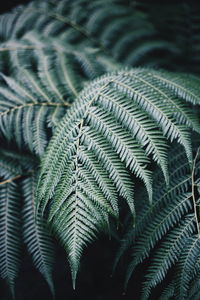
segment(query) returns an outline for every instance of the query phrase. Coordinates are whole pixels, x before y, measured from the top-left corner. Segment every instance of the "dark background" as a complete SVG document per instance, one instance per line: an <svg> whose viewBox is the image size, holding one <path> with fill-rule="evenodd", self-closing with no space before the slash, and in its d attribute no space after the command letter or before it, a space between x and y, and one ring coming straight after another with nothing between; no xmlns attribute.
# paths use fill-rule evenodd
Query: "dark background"
<svg viewBox="0 0 200 300"><path fill-rule="evenodd" d="M3 0L5 1L1 1L0 9L0 13L4 13L8 11L14 7L20 4L25 4L31 1L29 0ZM199 1L182 0L140 0L137 2L152 3L163 3L163 5L166 5L170 3L186 3L197 2ZM56 0L59 1L61 0ZM95 0L90 0L93 1ZM74 0L70 0L72 1Z"/></svg>
<svg viewBox="0 0 200 300"><path fill-rule="evenodd" d="M0 8L0 12L1 14L7 12L11 9L20 4L25 4L31 1L29 0L6 0L8 1L4 0L6 1L1 1Z"/></svg>

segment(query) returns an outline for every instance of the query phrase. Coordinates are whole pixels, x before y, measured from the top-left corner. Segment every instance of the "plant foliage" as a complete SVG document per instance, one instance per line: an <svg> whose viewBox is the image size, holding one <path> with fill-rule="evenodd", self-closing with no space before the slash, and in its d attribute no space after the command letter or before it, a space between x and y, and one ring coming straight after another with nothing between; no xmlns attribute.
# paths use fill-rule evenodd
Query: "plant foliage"
<svg viewBox="0 0 200 300"><path fill-rule="evenodd" d="M188 5L159 8L160 15L149 5L126 0L80 0L44 1L40 0L19 6L10 12L0 16L0 230L0 277L6 280L14 297L14 284L20 268L24 246L31 257L36 268L43 276L54 296L53 269L54 254L53 235L64 246L70 265L74 287L84 249L102 233L120 238L120 231L113 230L117 223L121 230L127 221L129 230L125 233L114 267L130 247L132 255L127 275L127 283L138 264L150 258L145 276L141 299L149 299L153 290L162 280L166 284L160 299L199 299L200 271L199 257L200 253L199 230L199 164L198 145L200 129L199 115L200 91L200 79L194 75L199 73L199 62L198 11ZM171 269L173 273L172 281L167 278ZM160 16L169 22L160 22ZM187 24L189 32L184 31ZM188 19L185 26L185 14Z"/></svg>
<svg viewBox="0 0 200 300"><path fill-rule="evenodd" d="M154 172L153 197L152 205L144 208L138 212L139 216L135 228L130 228L124 239L119 253L117 257L117 262L126 250L131 246L131 260L127 272L126 285L137 265L148 257L150 257L149 264L145 275L141 299L148 299L152 289L164 280L170 269L173 269L173 276L172 281L164 291L160 299L168 299L173 296L177 299L193 299L194 294L198 289L198 280L199 267L198 263L200 252L199 244L200 240L199 215L199 189L198 185L199 179L199 148L191 168L185 155L180 147L176 147L176 151L172 150L169 156L169 171L170 177L169 186L165 187L164 178L161 181L160 171ZM133 238L128 240L128 235ZM160 179L158 183L158 176Z"/></svg>
<svg viewBox="0 0 200 300"><path fill-rule="evenodd" d="M93 238L95 226L86 215L88 208L92 212L95 206L99 218L101 212L118 216L118 208L116 195L117 191L128 203L130 209L134 214L133 194L131 180L126 172L126 168L143 181L146 187L151 202L152 196L151 172L148 168L149 157L161 167L166 182L168 183L167 157L167 140L171 141L175 140L183 146L190 162L192 158L188 127L198 130L198 123L187 101L198 103L198 97L192 100L189 82L185 94L181 93L183 85L174 87L174 81L170 79L171 74L140 69L114 72L104 76L90 84L81 92L79 97L59 125L50 143L45 155L40 174L38 189L38 207L44 211L52 198L49 215L49 219L67 250L72 272L74 278L77 271L83 246ZM181 79L181 74L178 78L180 85Z"/></svg>

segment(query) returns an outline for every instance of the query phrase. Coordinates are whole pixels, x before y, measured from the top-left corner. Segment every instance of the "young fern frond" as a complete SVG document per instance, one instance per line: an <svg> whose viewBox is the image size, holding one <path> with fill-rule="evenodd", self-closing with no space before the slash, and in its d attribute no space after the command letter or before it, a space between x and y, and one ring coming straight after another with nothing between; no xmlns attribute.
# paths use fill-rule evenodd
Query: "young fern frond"
<svg viewBox="0 0 200 300"><path fill-rule="evenodd" d="M38 197L37 209L43 212L50 206L49 220L67 251L74 282L77 271L82 250L89 241L93 238L97 228L87 220L82 217L88 214L88 204L96 207L97 215L102 211L107 215L118 215L118 204L116 200L116 191L125 199L133 214L135 213L130 176L124 176L127 168L144 182L150 201L152 197L151 174L147 167L151 157L161 168L166 181L168 182L167 157L167 140L175 140L184 147L188 158L191 162L191 148L188 128L199 131L196 119L192 115L190 106L181 104L187 96L179 98L170 87L161 86L165 77L165 73L140 69L120 71L103 76L89 85L80 93L79 97L60 123L51 141L44 158L39 180L37 197ZM185 192L176 199L163 213L170 214L166 219L163 224L155 233L154 242L174 224L178 223L182 215L191 209L190 193ZM157 223L157 219L148 229L153 231ZM127 187L125 194L122 186ZM162 219L162 215L158 215L158 219ZM125 166L120 169L115 166ZM150 79L155 75L152 83ZM122 183L118 182L119 177ZM102 170L100 174L97 170ZM118 177L114 176L114 171ZM182 207L181 212L178 207ZM61 213L62 217L58 217Z"/></svg>

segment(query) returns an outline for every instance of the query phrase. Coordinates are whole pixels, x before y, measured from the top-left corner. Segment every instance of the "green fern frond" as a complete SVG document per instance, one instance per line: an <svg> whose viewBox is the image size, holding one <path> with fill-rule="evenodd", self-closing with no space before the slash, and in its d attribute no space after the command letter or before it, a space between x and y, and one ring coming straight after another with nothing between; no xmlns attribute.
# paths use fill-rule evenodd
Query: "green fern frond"
<svg viewBox="0 0 200 300"><path fill-rule="evenodd" d="M132 11L122 2L114 1L110 3L106 1L92 2L81 0L77 0L72 3L68 1L61 1L55 5L48 1L44 2L38 1L34 1L27 5L14 10L12 14L3 17L0 21L0 26L3 22L5 29L5 35L2 31L2 39L7 40L11 39L15 40L24 38L27 31L31 31L33 27L35 32L42 33L43 37L58 37L58 39L64 41L65 45L79 45L92 47L96 46L103 52L119 61L129 65L137 65L138 61L143 65L148 65L154 55L154 61L160 62L159 58L154 54L159 50L163 60L159 66L166 65L177 52L176 45L160 38L157 30L153 24L148 20L148 15L136 8ZM8 21L15 24L11 27ZM143 64L141 58L146 62ZM129 31L125 30L128 26Z"/></svg>
<svg viewBox="0 0 200 300"><path fill-rule="evenodd" d="M168 299L174 295L175 299L188 299L188 293L190 289L191 280L195 277L195 283L197 283L197 279L195 275L199 272L198 262L200 253L199 244L199 236L196 235L199 233L199 225L197 209L199 201L196 183L199 177L199 170L198 153L195 157L192 170L181 148L175 147L176 150L172 150L169 154L169 170L170 178L168 187L164 187L164 179L160 177L161 173L160 171L155 172L154 178L153 201L152 205L148 209L144 208L140 215L135 227L132 231L132 258L127 271L126 286L137 265L145 259L151 257L145 276L141 299L147 300L151 295L151 289L155 287L166 278L169 270L173 268L175 274L173 277L173 284L170 284L165 293L162 294L160 299ZM120 257L122 256L122 252L128 248L123 248L120 248ZM129 241L124 240L123 245L130 245ZM158 177L160 181L158 184ZM176 168L174 167L176 162Z"/></svg>
<svg viewBox="0 0 200 300"><path fill-rule="evenodd" d="M5 51L8 51L11 68L8 72L10 76L1 73L2 81L0 88L0 93L1 97L0 104L0 133L9 141L15 140L19 148L24 148L24 143L30 151L40 156L43 154L52 131L80 91L87 81L97 75L100 75L108 69L112 69L114 64L109 66L107 62L95 62L95 52L90 49L85 49L79 58L79 50L70 49L60 49L57 44L57 50L51 51L53 46L50 41L40 41L41 37L37 35L29 34L29 41L27 45L22 42L17 42L16 49L11 47L12 43L5 45ZM41 47L36 45L41 43ZM15 42L12 46L15 47ZM1 69L4 70L4 65Z"/></svg>
<svg viewBox="0 0 200 300"><path fill-rule="evenodd" d="M152 159L161 166L166 179L168 178L166 158L167 154L167 147L166 138L173 141L175 139L184 147L189 159L191 158L191 148L187 126L182 124L183 117L189 120L190 113L190 107L184 107L175 95L172 101L170 89L160 89L160 79L157 85L149 82L153 74L148 70L135 69L117 72L106 75L95 81L86 87L59 125L47 150L40 175L38 189L38 209L44 211L51 202L50 219L53 229L55 225L62 243L66 245L68 256L72 269L72 273L76 275L82 249L94 235L95 227L81 218L79 214L84 215L84 206L87 212L87 200L96 206L97 212L102 210L109 215L118 214L118 205L115 197L109 197L117 191L124 197L133 213L135 211L131 194L124 194L120 183L113 179L113 169L124 186L131 186L131 180L119 174L115 166L124 163L126 167L144 182L150 199L152 198L151 174L146 167L149 161L148 156L152 153ZM154 234L154 224L157 228L157 220L148 227L153 234L154 243L169 230L172 225L177 223L186 212L191 209L190 194L185 193L176 197L173 203L163 211L163 215L158 215L159 221L166 215L166 219ZM77 237L76 223L82 227L83 233ZM78 253L74 256L75 243L72 248L71 238L77 243ZM63 226L58 223L57 214L62 214ZM99 175L96 170L102 170L101 181ZM164 73L154 72L164 78ZM73 218L74 228L69 227ZM149 245L150 249L153 245L151 240ZM107 163L110 159L110 169ZM88 239L84 240L87 232ZM177 109L179 116L175 114ZM122 169L121 173L126 172ZM66 215L62 212L63 208ZM61 230L59 234L59 225ZM112 149L112 153L108 149Z"/></svg>
<svg viewBox="0 0 200 300"><path fill-rule="evenodd" d="M200 240L198 236L189 237L185 244L180 257L179 261L177 265L177 270L175 284L175 294L177 299L187 299L188 291L188 286L190 281L190 277L194 270L195 263L200 254Z"/></svg>
<svg viewBox="0 0 200 300"><path fill-rule="evenodd" d="M195 279L190 282L190 287L188 295L189 299L191 299L191 300L198 296L199 294L200 281L199 278L199 272L195 273Z"/></svg>
<svg viewBox="0 0 200 300"><path fill-rule="evenodd" d="M199 10L187 4L183 7L167 5L169 11L164 9L130 0L80 0L44 1L38 0L16 7L12 12L0 16L0 141L0 274L8 283L14 297L14 284L20 265L21 234L35 265L45 279L54 295L54 287L52 277L53 248L48 226L67 251L74 288L82 254L87 245L97 238L100 232L113 234L113 227L125 217L121 230L128 227L114 266L131 246L132 258L128 270L127 281L138 264L149 259L141 296L141 300L151 297L152 290L163 281L165 288L160 299L199 299L200 249L199 241L200 231L199 223L200 187L198 156L193 162L193 154L196 148L191 142L194 132L199 134L200 79L187 72L199 73ZM149 67L171 70L176 72L150 70ZM41 170L36 194L37 175L40 164ZM146 69L127 69L132 66L146 67ZM168 277L170 271L174 272L172 280ZM174 149L168 153L169 146ZM160 23L160 19L169 21Z"/></svg>
<svg viewBox="0 0 200 300"><path fill-rule="evenodd" d="M177 224L186 213L192 209L191 198L191 194L184 194L174 199L172 203L165 208L163 208L161 212L156 216L154 218L147 228L143 231L141 235L137 237L137 239L132 249L133 253L133 257L130 265L129 266L127 274L126 283L127 284L136 266L146 258L149 254L151 249L154 248L157 242L164 237L167 232Z"/></svg>
<svg viewBox="0 0 200 300"><path fill-rule="evenodd" d="M161 300L168 300L172 297L174 296L174 284L173 282L171 283L166 287L162 293L160 298L158 299Z"/></svg>
<svg viewBox="0 0 200 300"><path fill-rule="evenodd" d="M13 177L17 175L22 174L22 170L21 166L20 166L18 161L17 161L12 157L10 157L4 154L3 151L0 151L0 178L9 179L12 175Z"/></svg>
<svg viewBox="0 0 200 300"><path fill-rule="evenodd" d="M27 246L29 252L32 257L35 267L39 270L44 277L48 284L51 290L52 294L54 294L54 287L52 277L53 257L54 259L53 243L51 239L50 235L47 229L47 225L44 219L39 216L35 217L35 190L37 182L37 178L36 174L34 174L23 180L22 184L24 200L23 217L23 231L24 241Z"/></svg>
<svg viewBox="0 0 200 300"><path fill-rule="evenodd" d="M21 195L18 186L13 182L9 182L2 185L0 185L0 254L0 270L1 278L6 280L10 288L11 292L14 298L14 288L15 280L18 274L20 263L21 241L21 233L20 229L21 219L20 213L21 201Z"/></svg>
<svg viewBox="0 0 200 300"><path fill-rule="evenodd" d="M168 270L179 258L189 236L195 232L196 228L193 216L188 216L181 225L175 228L170 232L168 234L166 238L160 245L158 250L155 253L152 259L149 267L145 276L145 282L142 294L142 299L148 299L150 293L150 289L154 287L165 278L166 274Z"/></svg>

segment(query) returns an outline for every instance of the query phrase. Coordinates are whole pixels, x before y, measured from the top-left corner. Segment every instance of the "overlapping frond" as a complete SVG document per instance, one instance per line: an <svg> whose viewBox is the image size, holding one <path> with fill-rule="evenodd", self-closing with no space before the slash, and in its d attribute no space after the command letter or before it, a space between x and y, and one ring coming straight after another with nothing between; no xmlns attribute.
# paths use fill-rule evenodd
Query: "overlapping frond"
<svg viewBox="0 0 200 300"><path fill-rule="evenodd" d="M191 169L186 158L182 150L176 147L176 154L173 150L169 155L169 173L170 175L169 186L164 187L164 180L157 181L160 176L160 170L154 177L153 202L151 206L143 211L135 227L128 235L132 234L132 258L128 268L126 283L134 273L133 272L138 264L144 261L144 259L151 257L145 276L141 299L148 299L151 294L151 290L167 277L168 272L172 267L174 271L173 282L163 293L160 299L168 299L174 295L175 299L188 299L192 280L199 271L198 261L200 256L199 241L198 203L199 203L196 183L197 184L199 176L199 163L197 163L197 155L195 159L192 170ZM123 251L127 249L126 245L130 245L129 239L123 242L124 247L120 251L120 257Z"/></svg>
<svg viewBox="0 0 200 300"><path fill-rule="evenodd" d="M85 82L92 78L98 74L102 74L108 67L106 62L101 63L95 62L94 53L90 53L90 50L83 52L79 58L79 50L64 51L60 50L52 52L47 48L36 48L31 49L27 48L23 49L23 43L21 43L21 48L14 50L11 47L10 54L10 63L11 69L9 75L1 74L0 95L0 129L1 135L9 141L15 141L19 148L21 149L25 146L32 152L41 156L44 152L45 148L54 128L78 94ZM2 65L2 72L4 68Z"/></svg>

